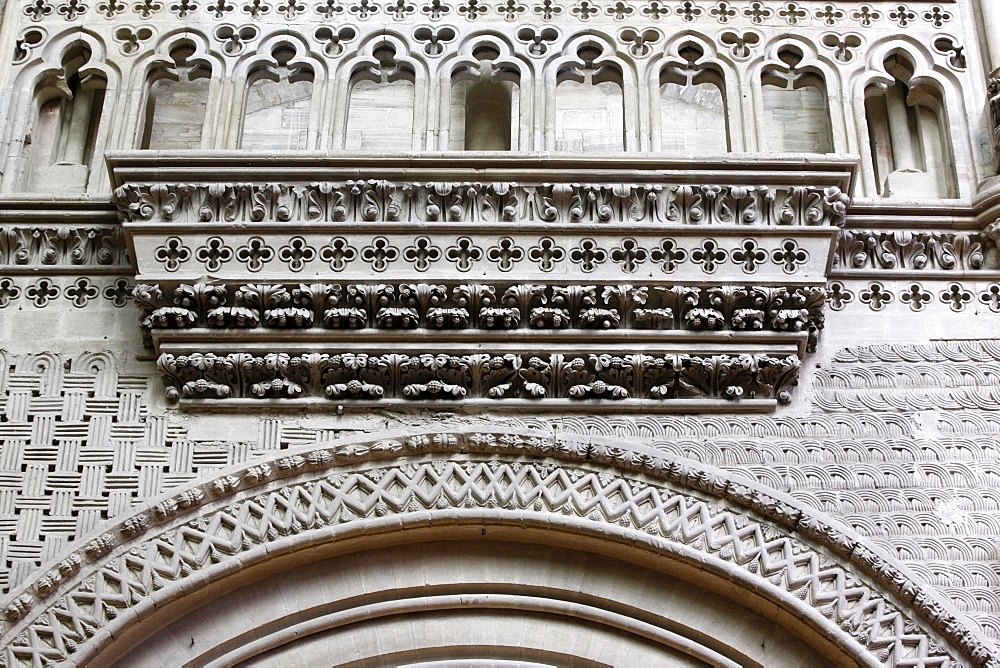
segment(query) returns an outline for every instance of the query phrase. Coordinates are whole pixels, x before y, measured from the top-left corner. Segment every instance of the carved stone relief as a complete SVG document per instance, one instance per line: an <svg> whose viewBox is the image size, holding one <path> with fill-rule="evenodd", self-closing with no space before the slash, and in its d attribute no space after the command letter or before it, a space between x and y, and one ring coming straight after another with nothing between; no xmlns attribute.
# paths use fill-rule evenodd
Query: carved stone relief
<svg viewBox="0 0 1000 668"><path fill-rule="evenodd" d="M477 336L488 340L491 332L518 330L596 330L592 337L609 339L616 330L687 331L701 332L730 331L809 332L812 348L823 323L824 288L815 287L717 286L565 285L502 283L477 283L454 285L420 283L336 284L257 284L235 285L195 283L180 285L165 294L160 285L138 285L134 297L142 312L142 325L149 330L212 328L244 330L261 329L309 330L315 327L336 330L481 330Z"/></svg>
<svg viewBox="0 0 1000 668"><path fill-rule="evenodd" d="M143 229L131 230L142 277L146 280L200 277L206 275L225 280L276 278L295 281L298 276L329 276L334 279L365 280L374 275L455 278L472 275L488 280L501 280L513 274L547 282L554 276L578 275L582 280L633 280L637 277L703 282L707 280L759 280L770 275L805 282L822 282L829 241L829 233L790 236L786 231L754 235L729 230L708 235L685 230L667 238L647 228L618 230L609 227L578 232L571 229L543 229L541 234L513 231L500 235L484 233L469 226L435 226L418 235L375 223L349 228L312 229L295 235L263 229L259 232L231 230L222 235L208 234L196 228L166 237Z"/></svg>
<svg viewBox="0 0 1000 668"><path fill-rule="evenodd" d="M259 358L247 353L174 355L162 353L157 364L167 384L167 398L290 398L327 397L335 401L396 399L427 400L489 399L501 409L507 399L627 400L632 398L659 401L691 399L772 399L784 404L791 400L788 389L797 383L799 364L797 356L773 357L766 355L715 356L636 354L592 354L588 355L491 353L456 355L437 352L414 355L355 352L339 354L318 353L299 355L272 353ZM656 410L648 403L610 406L601 404L609 410ZM530 403L521 408L541 408ZM558 409L570 408L560 402Z"/></svg>
<svg viewBox="0 0 1000 668"><path fill-rule="evenodd" d="M71 660L94 639L93 629L122 624L156 590L189 585L191 576L297 534L453 509L569 517L637 540L698 550L800 600L883 665L996 665L986 638L1000 639L996 551L1000 438L995 341L853 347L812 372L817 336L832 311L842 323L914 323L910 341L932 330L990 337L1000 302L996 186L989 186L989 139L1000 153L1000 89L971 21L977 12L961 2L502 0L170 0L24 0L4 12L6 126L0 129L0 318L48 320L137 303L149 352L148 375L109 375L113 355L0 357L0 587L17 589L4 603L7 663ZM623 121L620 160L581 156L560 163L536 152L495 156L430 153L455 147L460 85L491 76L513 90L511 146L524 151L552 150L549 89L571 59L570 77L615 69ZM862 89L893 85L884 55L914 58L913 106L932 108L955 182L935 204L877 200ZM44 143L36 100L82 91L66 52L106 81L88 197L8 200L24 184L25 157ZM790 53L824 85L811 116L828 112L832 155L758 160L777 124L761 113L761 71L780 71ZM405 78L412 98L405 155L377 159L341 152L357 72ZM306 151L247 156L235 152L248 116L239 92L269 58L312 80L288 117ZM672 115L661 116L661 78L669 70L716 81L715 141L732 155L660 161ZM151 82L173 80L183 66L203 75L204 107L186 153L114 153L110 179L102 162L105 149L131 151L142 144ZM393 439L355 438L351 447L332 446L340 412L385 424L488 421L457 436L445 428ZM229 411L247 424L248 442L188 439L187 427ZM202 506L225 499L233 505L211 518L234 521L246 542L211 532ZM420 497L418 477L468 486L466 496ZM260 462L263 451L307 446L311 449ZM654 521L641 501L655 492L663 502ZM667 456L666 452L728 469L730 476ZM819 514L747 483L783 490ZM681 505L695 524L664 519ZM617 446L650 441L659 454ZM505 481L517 479L529 491L510 495ZM306 521L282 504L302 500ZM388 43L392 63L375 53Z"/></svg>
<svg viewBox="0 0 1000 668"><path fill-rule="evenodd" d="M1000 284L993 282L985 283L977 281L913 281L908 278L899 282L850 280L845 279L831 281L826 287L827 303L831 311L840 311L849 307L863 307L875 312L894 310L901 307L911 312L980 313L1000 313ZM838 278L845 276L839 273Z"/></svg>
<svg viewBox="0 0 1000 668"><path fill-rule="evenodd" d="M69 267L78 272L109 267L129 266L130 262L121 227L0 227L0 265L23 266L43 266L55 269Z"/></svg>
<svg viewBox="0 0 1000 668"><path fill-rule="evenodd" d="M989 666L990 650L962 623L949 606L917 582L898 563L867 547L859 538L836 523L754 483L741 482L704 466L637 447L511 431L426 433L318 448L233 470L213 480L193 485L103 531L19 594L5 612L6 654L9 660L63 659L79 649L102 646L96 629L116 625L127 609L141 614L152 591L169 592L209 565L236 558L256 559L255 548L291 536L383 518L405 521L406 515L456 507L491 508L499 520L507 512L546 518L555 529L559 513L588 519L629 540L652 536L652 545L674 541L703 553L704 565L714 569L717 560L738 565L743 572L786 591L799 592L795 598L815 608L884 665L901 665L916 653L927 663L947 665L956 660ZM409 468L380 460L471 452L459 461L419 462ZM529 459L516 465L489 460L489 454L515 453ZM228 500L227 505L209 513L199 510L210 500ZM435 480L432 496L417 491L418 480ZM259 485L280 482L280 487L263 493ZM72 624L54 624L56 617L77 620ZM830 551L821 558L813 545ZM135 574L123 590L127 571ZM631 481L636 473L649 479Z"/></svg>
<svg viewBox="0 0 1000 668"><path fill-rule="evenodd" d="M671 185L662 182L645 185L622 183L600 184L560 183L414 183L372 179L334 183L314 183L292 186L273 184L126 184L115 190L114 197L123 220L133 222L158 220L186 223L243 223L267 221L342 222L430 222L434 221L489 222L540 222L567 225L591 223L627 224L638 221L666 225L773 225L842 226L848 198L838 187L793 186L789 187L702 185Z"/></svg>
<svg viewBox="0 0 1000 668"><path fill-rule="evenodd" d="M136 258L139 281L136 294L146 332L173 399L331 398L343 407L355 401L518 401L567 408L566 399L618 405L620 410L676 410L667 399L739 400L743 411L788 402L803 352L815 349L826 297L823 289L832 238L844 220L849 199L841 190L849 172L816 172L817 186L779 185L801 166L779 161L755 169L646 163L601 162L593 167L612 180L581 183L578 162L539 157L516 168L498 159L491 183L439 181L437 175L457 167L433 156L407 166L409 180L364 179L297 182L306 163L331 176L351 167L302 158L264 159L237 183L198 181L218 174L196 168L189 183L162 182L146 156L114 156L115 199ZM273 169L287 171L291 184L253 182ZM382 170L379 159L357 160L356 172ZM808 168L851 169L850 165L833 158ZM413 346L399 335L416 329L425 343ZM219 174L235 169L230 159L219 156ZM723 185L701 185L709 173ZM310 282L326 275L343 282ZM371 283L371 275L385 274L385 282Z"/></svg>

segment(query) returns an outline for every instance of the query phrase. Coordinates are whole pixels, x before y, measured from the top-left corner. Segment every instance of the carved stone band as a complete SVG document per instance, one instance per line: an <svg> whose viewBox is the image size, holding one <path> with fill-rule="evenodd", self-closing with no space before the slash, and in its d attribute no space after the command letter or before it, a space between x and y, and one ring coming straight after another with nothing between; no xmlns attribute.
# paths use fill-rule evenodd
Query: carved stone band
<svg viewBox="0 0 1000 668"><path fill-rule="evenodd" d="M412 226L395 224L292 225L294 234L276 224L183 226L167 222L151 228L125 225L135 252L139 282L177 280L192 281L205 278L233 281L329 279L363 281L376 276L417 278L429 274L436 280L508 280L511 275L526 280L548 282L555 277L585 281L598 280L714 282L773 281L804 283L823 283L834 230L830 228L807 228L790 235L790 228L767 228L751 234L747 228L719 227L710 230L692 226L672 229L668 235L662 227L534 227L525 223L511 224L506 231L500 226L477 224L424 225L418 233Z"/></svg>
<svg viewBox="0 0 1000 668"><path fill-rule="evenodd" d="M128 222L153 221L250 223L263 221L350 222L432 222L436 221L507 222L519 221L570 224L583 222L632 223L640 220L659 224L693 225L842 226L849 198L837 187L799 186L782 187L752 186L603 183L434 183L400 182L373 179L298 185L227 183L201 184L125 184L113 192L121 217Z"/></svg>
<svg viewBox="0 0 1000 668"><path fill-rule="evenodd" d="M441 284L266 284L220 285L199 283L179 285L171 292L158 285L139 285L134 296L142 311L144 329L157 330L229 329L232 336L245 341L248 330L373 330L383 332L395 330L480 330L476 336L491 338L490 332L573 330L648 330L652 332L769 332L786 333L809 332L809 349L814 348L819 330L823 327L826 292L822 287L718 286L703 288L692 286L496 284L477 283L448 286ZM204 332L205 344L217 343L217 334Z"/></svg>
<svg viewBox="0 0 1000 668"><path fill-rule="evenodd" d="M123 267L128 267L130 262L121 227L91 226L84 227L39 225L27 227L19 226L0 227L0 265L6 266L7 273L14 273L15 269L43 266L50 272L78 272L85 270L94 273L120 273Z"/></svg>
<svg viewBox="0 0 1000 668"><path fill-rule="evenodd" d="M642 399L642 409L649 409L659 402L695 399L702 410L704 400L770 399L784 404L790 401L789 389L797 383L800 363L797 356L773 357L765 354L696 356L683 354L567 355L556 353L386 354L359 352L294 354L273 353L261 356L245 353L172 355L164 352L156 363L167 383L167 397L176 400L182 398L248 399L325 397L340 402L355 400L370 402L392 399L453 403L467 398L494 400L499 407L511 399L542 402L552 399L589 400L612 399L613 403Z"/></svg>

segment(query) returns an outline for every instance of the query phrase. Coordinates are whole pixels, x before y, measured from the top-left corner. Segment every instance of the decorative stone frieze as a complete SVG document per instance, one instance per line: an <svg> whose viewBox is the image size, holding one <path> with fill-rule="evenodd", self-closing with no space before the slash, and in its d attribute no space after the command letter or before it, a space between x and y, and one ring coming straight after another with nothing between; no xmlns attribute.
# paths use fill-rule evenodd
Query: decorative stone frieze
<svg viewBox="0 0 1000 668"><path fill-rule="evenodd" d="M195 280L207 275L229 281L334 276L339 280L367 280L375 273L389 277L430 275L436 280L504 280L510 275L546 282L553 279L634 281L636 277L689 282L751 280L818 284L824 282L831 235L844 221L853 164L833 158L807 163L780 160L746 169L731 160L692 167L652 160L613 161L526 156L521 159L436 157L371 159L339 157L334 164L319 154L256 155L235 163L231 154L203 154L201 166L170 153L113 155L109 160L116 185L115 196L141 280ZM479 175L484 160L491 182L454 181L455 176ZM188 179L184 185L168 179L173 172ZM233 184L217 180L231 174L241 180ZM387 172L400 178L385 180Z"/></svg>
<svg viewBox="0 0 1000 668"><path fill-rule="evenodd" d="M681 410L739 398L747 411L788 403L803 352L815 349L826 299L824 288L834 234L845 219L853 164L837 159L763 162L750 169L728 160L694 166L653 160L559 159L546 156L479 157L475 173L468 157L328 158L314 154L249 155L203 154L195 162L177 155L136 153L110 157L116 202L138 269L136 297L149 343L168 385L167 397L184 401L278 399L288 402L335 399L340 406L374 401L383 404L462 400L463 405L525 402L562 410L591 399L632 410ZM480 177L484 162L490 181L470 181Z"/></svg>
<svg viewBox="0 0 1000 668"><path fill-rule="evenodd" d="M22 0L0 11L0 273L0 648L0 666L103 665L101 650L147 630L200 646L164 619L180 609L193 627L215 593L266 571L297 579L292 560L360 552L374 541L448 541L520 533L510 555L525 562L552 542L587 543L671 570L679 556L735 599L762 601L755 624L805 628L804 644L839 647L848 665L999 668L1000 404L1000 194L991 147L1000 155L1000 2L990 0ZM287 610L248 596L236 613L267 635L259 613ZM739 633L768 666L779 664L766 631ZM597 596L585 569L575 596ZM448 588L462 583L438 564Z"/></svg>
<svg viewBox="0 0 1000 668"><path fill-rule="evenodd" d="M389 181L375 178L299 185L241 183L122 185L113 192L121 216L126 222L229 223L281 222L352 223L381 221L413 224L427 222L506 223L518 222L569 225L592 223L626 224L639 222L664 225L763 225L842 226L849 198L837 187L748 185L744 186L607 183L566 183L496 182L478 183Z"/></svg>
<svg viewBox="0 0 1000 668"><path fill-rule="evenodd" d="M68 267L73 271L89 270L95 268L129 266L129 261L121 227L0 227L0 264L15 267L31 267L44 266L57 270Z"/></svg>
<svg viewBox="0 0 1000 668"><path fill-rule="evenodd" d="M987 268L986 255L992 254L992 267L996 267L996 246L985 232L929 232L902 230L894 231L850 230L840 232L834 259L834 267L850 270L859 269L929 271L974 271Z"/></svg>
<svg viewBox="0 0 1000 668"><path fill-rule="evenodd" d="M825 279L825 263L830 243L830 231L819 229L793 235L779 227L755 235L733 229L707 233L700 228L656 230L646 227L571 229L524 224L518 229L483 232L495 226L447 225L408 227L370 223L363 226L297 229L292 233L274 230L272 226L220 232L209 228L182 230L171 227L169 236L147 230L130 230L140 268L140 280L195 280L205 276L228 281L270 279L292 281L325 276L338 280L364 280L377 276L468 280L469 275L493 282L517 275L533 281L551 281L554 276L594 281L647 279L684 282L773 280L820 283Z"/></svg>
<svg viewBox="0 0 1000 668"><path fill-rule="evenodd" d="M58 304L70 303L74 308L83 308L89 305L108 304L120 308L131 303L134 286L131 278L96 275L93 279L87 276L59 275L36 276L0 276L0 309L15 309L23 305L29 305L33 308L44 308Z"/></svg>
<svg viewBox="0 0 1000 668"><path fill-rule="evenodd" d="M39 202L22 196L6 196L0 200L0 274L10 275L43 273L47 275L85 274L90 275L131 273L131 261L124 233L113 206L107 202L53 198Z"/></svg>
<svg viewBox="0 0 1000 668"><path fill-rule="evenodd" d="M624 330L649 330L655 332L808 332L810 350L823 323L823 306L827 296L821 287L719 286L704 288L693 286L499 284L474 283L451 286L440 284L258 284L234 285L197 283L180 285L165 294L160 285L138 285L134 293L142 313L144 327L161 336L168 333L159 330L225 329L230 331L327 329L332 330L477 330L476 338L490 340L491 332L540 331L551 341L553 331L598 330L588 335L611 341L612 334Z"/></svg>
<svg viewBox="0 0 1000 668"><path fill-rule="evenodd" d="M1000 313L1000 283L995 282L957 281L919 281L905 280L896 282L861 280L845 280L849 277L838 273L838 279L829 283L826 290L828 307L834 311L840 311L851 305L860 306L875 312L901 307L913 312L938 312L953 313L969 312Z"/></svg>
<svg viewBox="0 0 1000 668"><path fill-rule="evenodd" d="M507 400L652 400L615 405L611 410L656 410L658 402L681 401L667 410L708 407L700 400L685 408L683 399L762 399L789 403L789 389L797 383L800 363L796 356L774 357L766 355L713 356L636 354L616 355L606 354L574 355L554 353L478 353L459 355L436 352L417 354L352 352L339 354L315 353L300 355L273 353L260 357L245 353L172 355L164 352L156 363L167 382L167 398L305 399L326 397L339 402L397 400L411 401L475 399L495 400L496 408L506 408ZM554 406L548 401L545 409L565 409L570 406L560 401ZM767 409L772 403L747 404L746 409ZM537 409L534 402L519 404L521 408Z"/></svg>

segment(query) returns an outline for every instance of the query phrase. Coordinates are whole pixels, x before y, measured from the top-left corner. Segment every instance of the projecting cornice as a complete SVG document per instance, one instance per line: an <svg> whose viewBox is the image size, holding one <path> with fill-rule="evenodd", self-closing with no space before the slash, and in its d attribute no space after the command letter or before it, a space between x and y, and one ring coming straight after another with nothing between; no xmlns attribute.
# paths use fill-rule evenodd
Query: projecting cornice
<svg viewBox="0 0 1000 668"><path fill-rule="evenodd" d="M833 240L846 215L856 162L841 156L794 156L777 161L735 156L689 162L614 156L555 157L547 154L427 154L378 157L312 153L135 152L108 156L115 199L136 265L137 297L148 339L168 386L168 397L195 406L255 402L291 407L334 401L339 408L400 404L567 411L576 409L655 412L770 409L789 401L804 352L813 349L823 322L824 289Z"/></svg>
<svg viewBox="0 0 1000 668"><path fill-rule="evenodd" d="M293 184L368 178L396 181L560 182L614 182L692 185L720 184L786 186L802 185L836 187L845 192L851 192L857 168L857 157L848 155L788 154L779 159L763 158L758 154L693 155L673 158L635 154L624 157L620 154L572 155L543 152L429 152L377 155L366 153L307 151L111 151L105 156L114 189L128 183L209 182L255 182Z"/></svg>

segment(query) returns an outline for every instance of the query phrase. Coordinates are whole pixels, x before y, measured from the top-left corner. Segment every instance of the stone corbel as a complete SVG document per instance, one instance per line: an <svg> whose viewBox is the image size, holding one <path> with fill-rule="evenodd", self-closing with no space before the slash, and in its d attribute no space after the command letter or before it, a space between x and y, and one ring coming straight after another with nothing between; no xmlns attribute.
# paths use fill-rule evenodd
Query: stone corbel
<svg viewBox="0 0 1000 668"><path fill-rule="evenodd" d="M316 155L182 155L137 152L110 156L115 202L137 266L135 298L152 358L157 359L169 398L190 409L328 407L340 410L420 406L461 410L596 411L633 412L770 411L790 401L803 356L814 349L824 322L825 286L838 230L846 221L855 161L836 157L764 161L729 158L692 164L641 158L619 161L541 156L411 156L403 159Z"/></svg>

